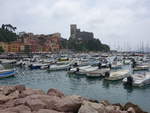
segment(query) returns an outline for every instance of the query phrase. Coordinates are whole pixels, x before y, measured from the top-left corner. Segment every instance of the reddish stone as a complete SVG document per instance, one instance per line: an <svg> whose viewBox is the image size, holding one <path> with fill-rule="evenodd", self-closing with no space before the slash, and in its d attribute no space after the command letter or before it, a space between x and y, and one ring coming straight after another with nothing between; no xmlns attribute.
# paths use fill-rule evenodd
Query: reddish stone
<svg viewBox="0 0 150 113"><path fill-rule="evenodd" d="M65 97L64 93L63 93L60 91L56 89L49 89L47 93L47 95L51 96L55 96L60 97L60 98Z"/></svg>

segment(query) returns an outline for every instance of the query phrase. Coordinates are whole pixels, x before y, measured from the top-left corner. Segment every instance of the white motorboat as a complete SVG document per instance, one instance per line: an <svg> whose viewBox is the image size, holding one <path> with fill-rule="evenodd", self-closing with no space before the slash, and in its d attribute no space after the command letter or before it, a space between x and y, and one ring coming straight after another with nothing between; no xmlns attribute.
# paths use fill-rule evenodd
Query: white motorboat
<svg viewBox="0 0 150 113"><path fill-rule="evenodd" d="M93 71L87 72L86 75L88 77L98 77L105 76L106 71L107 72L110 72L110 69L108 68L101 68L103 69L98 69Z"/></svg>
<svg viewBox="0 0 150 113"><path fill-rule="evenodd" d="M142 86L150 84L150 73L147 73L143 74L134 74L128 77L123 79L123 83L124 83L134 86Z"/></svg>
<svg viewBox="0 0 150 113"><path fill-rule="evenodd" d="M70 64L59 65L53 64L55 65L50 65L48 69L48 71L52 71L65 70L69 69L70 65Z"/></svg>
<svg viewBox="0 0 150 113"><path fill-rule="evenodd" d="M111 72L105 75L105 80L112 80L110 81L116 80L120 80L126 77L130 76L129 71L130 70L118 70L120 71Z"/></svg>
<svg viewBox="0 0 150 113"><path fill-rule="evenodd" d="M2 59L0 59L1 64L14 64L18 61L14 60Z"/></svg>
<svg viewBox="0 0 150 113"><path fill-rule="evenodd" d="M135 71L148 70L149 70L149 65L138 65L134 67L133 70L134 71Z"/></svg>
<svg viewBox="0 0 150 113"><path fill-rule="evenodd" d="M87 66L76 67L69 70L68 73L78 73L78 74L85 71L86 69L90 69L92 66L91 65L87 65Z"/></svg>
<svg viewBox="0 0 150 113"><path fill-rule="evenodd" d="M36 63L31 63L29 66L30 69L41 69L48 68L48 64Z"/></svg>
<svg viewBox="0 0 150 113"><path fill-rule="evenodd" d="M82 74L80 75L85 74L86 76L87 73L98 69L98 67L95 67L91 66L91 67L83 69L80 70L79 68L79 72L78 70L76 74Z"/></svg>
<svg viewBox="0 0 150 113"><path fill-rule="evenodd" d="M66 64L57 64L49 65L48 67L48 71L55 71L64 70L68 70L75 61L73 60L71 61L70 61Z"/></svg>

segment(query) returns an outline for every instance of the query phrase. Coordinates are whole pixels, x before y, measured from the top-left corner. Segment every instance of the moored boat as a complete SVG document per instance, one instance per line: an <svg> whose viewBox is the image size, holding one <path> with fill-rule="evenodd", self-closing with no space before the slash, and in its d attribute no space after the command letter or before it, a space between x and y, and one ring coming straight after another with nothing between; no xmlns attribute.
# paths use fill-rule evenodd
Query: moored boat
<svg viewBox="0 0 150 113"><path fill-rule="evenodd" d="M65 70L69 69L70 65L70 64L59 65L53 64L55 65L49 65L48 71L54 71Z"/></svg>
<svg viewBox="0 0 150 113"><path fill-rule="evenodd" d="M105 76L106 72L109 72L111 70L108 68L104 68L100 69L88 72L86 74L87 77L92 77L90 78L97 77L101 77Z"/></svg>
<svg viewBox="0 0 150 113"><path fill-rule="evenodd" d="M134 66L133 71L135 71L148 70L149 70L149 66L147 65L139 65L135 67Z"/></svg>
<svg viewBox="0 0 150 113"><path fill-rule="evenodd" d="M118 70L118 71L107 73L109 74L105 75L105 80L109 80L113 81L116 80L120 80L126 77L130 76L129 71L130 70Z"/></svg>
<svg viewBox="0 0 150 113"><path fill-rule="evenodd" d="M13 69L3 69L5 70L0 70L0 78L4 78L9 77L16 75L16 71Z"/></svg>
<svg viewBox="0 0 150 113"><path fill-rule="evenodd" d="M35 63L31 64L29 66L30 69L41 69L48 68L48 64Z"/></svg>
<svg viewBox="0 0 150 113"><path fill-rule="evenodd" d="M144 74L134 74L128 77L123 79L123 83L127 84L125 85L138 86L142 86L150 84L150 73L146 73Z"/></svg>
<svg viewBox="0 0 150 113"><path fill-rule="evenodd" d="M78 67L78 66L69 70L68 73L72 73L77 74L78 72L78 74L82 71L86 69L88 69L92 67L93 66L88 65L86 66L82 66Z"/></svg>

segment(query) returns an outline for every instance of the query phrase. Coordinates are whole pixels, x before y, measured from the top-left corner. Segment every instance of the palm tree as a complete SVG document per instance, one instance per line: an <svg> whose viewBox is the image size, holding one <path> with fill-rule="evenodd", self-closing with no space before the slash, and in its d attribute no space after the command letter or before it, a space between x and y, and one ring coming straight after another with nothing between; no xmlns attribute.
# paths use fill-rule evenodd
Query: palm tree
<svg viewBox="0 0 150 113"><path fill-rule="evenodd" d="M2 29L8 30L13 32L14 31L18 28L14 27L10 24L2 24Z"/></svg>

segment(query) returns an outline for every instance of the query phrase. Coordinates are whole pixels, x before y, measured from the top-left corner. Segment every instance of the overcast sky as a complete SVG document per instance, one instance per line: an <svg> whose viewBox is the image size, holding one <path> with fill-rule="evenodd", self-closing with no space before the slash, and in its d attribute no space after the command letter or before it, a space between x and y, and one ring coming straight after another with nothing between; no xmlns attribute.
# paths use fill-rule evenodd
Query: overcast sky
<svg viewBox="0 0 150 113"><path fill-rule="evenodd" d="M31 32L39 34L43 33L46 34L50 34L56 32L60 32L64 38L69 38L70 32L69 33L70 28L70 24L77 24L81 30L93 32L96 38L98 38L104 43L111 45L112 48L116 48L119 46L128 49L132 48L136 49L142 42L146 45L150 44L150 0L0 0L0 24L12 24L18 28L18 32L22 31Z"/></svg>

